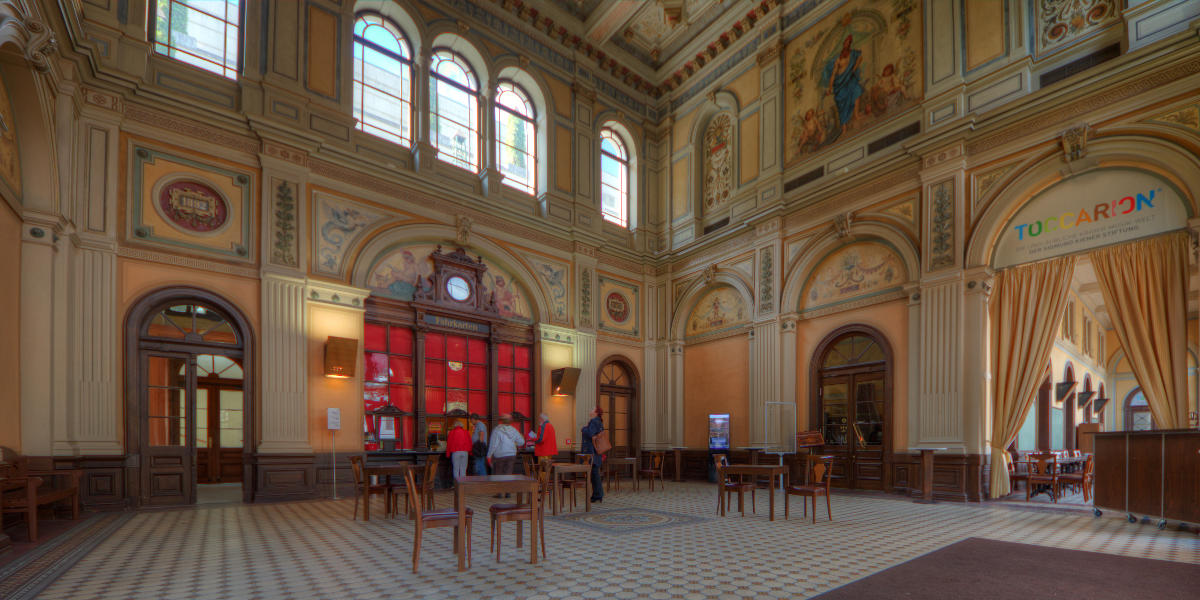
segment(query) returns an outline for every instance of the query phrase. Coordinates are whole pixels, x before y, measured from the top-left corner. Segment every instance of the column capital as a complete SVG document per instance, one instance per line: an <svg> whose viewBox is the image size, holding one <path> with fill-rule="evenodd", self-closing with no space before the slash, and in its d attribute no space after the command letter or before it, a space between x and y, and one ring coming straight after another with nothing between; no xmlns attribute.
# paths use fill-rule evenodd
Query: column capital
<svg viewBox="0 0 1200 600"><path fill-rule="evenodd" d="M305 279L304 299L308 302L318 302L346 307L360 310L364 309L365 299L370 295L370 290L347 285L315 280Z"/></svg>

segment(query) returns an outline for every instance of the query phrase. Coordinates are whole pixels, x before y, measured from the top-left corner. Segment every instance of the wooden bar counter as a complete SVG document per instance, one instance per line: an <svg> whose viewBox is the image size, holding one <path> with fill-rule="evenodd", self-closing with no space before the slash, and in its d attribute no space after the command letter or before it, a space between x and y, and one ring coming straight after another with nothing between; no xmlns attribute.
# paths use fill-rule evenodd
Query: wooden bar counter
<svg viewBox="0 0 1200 600"><path fill-rule="evenodd" d="M1095 487L1094 503L1095 507L1122 511L1130 515L1200 524L1200 453L1200 430L1189 429L1095 433Z"/></svg>

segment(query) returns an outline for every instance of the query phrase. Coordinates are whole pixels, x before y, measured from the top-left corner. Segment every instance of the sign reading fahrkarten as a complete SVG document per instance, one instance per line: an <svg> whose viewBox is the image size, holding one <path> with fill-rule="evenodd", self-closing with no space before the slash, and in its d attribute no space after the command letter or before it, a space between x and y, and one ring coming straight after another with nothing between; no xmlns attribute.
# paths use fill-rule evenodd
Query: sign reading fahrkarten
<svg viewBox="0 0 1200 600"><path fill-rule="evenodd" d="M1184 228L1188 218L1188 209L1181 195L1172 184L1161 177L1145 171L1123 168L1108 168L1088 172L1060 182L1040 193L1018 211L1002 231L993 260L993 267L1001 268L1074 253L1142 238Z"/></svg>

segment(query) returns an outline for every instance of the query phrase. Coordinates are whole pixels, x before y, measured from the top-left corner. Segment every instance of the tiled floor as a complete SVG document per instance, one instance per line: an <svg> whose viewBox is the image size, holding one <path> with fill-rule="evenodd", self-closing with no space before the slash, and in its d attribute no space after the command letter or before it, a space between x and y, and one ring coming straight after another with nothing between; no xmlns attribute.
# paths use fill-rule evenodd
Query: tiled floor
<svg viewBox="0 0 1200 600"><path fill-rule="evenodd" d="M757 515L716 517L714 487L698 483L668 484L666 492L611 493L588 520L575 516L548 517L546 532L549 560L529 565L527 548L514 549L515 525L507 525L503 563L488 555L487 497L471 502L481 519L473 527L475 565L469 572L457 573L449 528L426 531L420 574L411 573L412 523L403 519L351 520L351 500L260 505L227 505L140 512L44 591L42 598L484 598L796 598L810 596L971 536L1200 564L1200 535L1129 523L1114 513L1095 519L1090 512L999 505L915 504L896 496L834 494L832 523L821 512L815 525L793 513L790 521L782 521L782 497L778 497L776 522L767 521L767 501L760 492ZM452 500L444 493L437 504L446 507Z"/></svg>

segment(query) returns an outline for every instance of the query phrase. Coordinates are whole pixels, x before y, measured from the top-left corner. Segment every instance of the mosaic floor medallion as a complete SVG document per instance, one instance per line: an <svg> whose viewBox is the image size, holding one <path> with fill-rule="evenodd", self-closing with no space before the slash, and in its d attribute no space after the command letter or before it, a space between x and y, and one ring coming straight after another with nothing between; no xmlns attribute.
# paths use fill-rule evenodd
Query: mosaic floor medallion
<svg viewBox="0 0 1200 600"><path fill-rule="evenodd" d="M619 509L594 510L590 512L575 513L552 517L568 523L614 534L637 532L702 522L708 520L700 517L644 508L617 508Z"/></svg>

